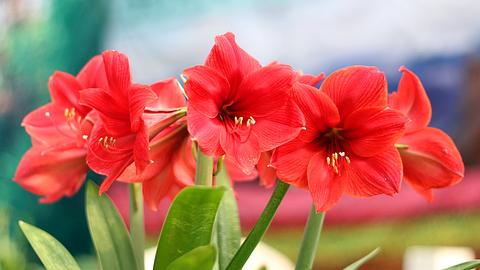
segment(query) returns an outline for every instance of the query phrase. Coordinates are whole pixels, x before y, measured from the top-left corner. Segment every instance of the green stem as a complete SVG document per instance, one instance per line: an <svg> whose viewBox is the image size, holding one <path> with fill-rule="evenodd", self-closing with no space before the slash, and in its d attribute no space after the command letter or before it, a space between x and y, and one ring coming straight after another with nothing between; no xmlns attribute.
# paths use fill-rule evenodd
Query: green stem
<svg viewBox="0 0 480 270"><path fill-rule="evenodd" d="M223 158L219 158L215 175L215 185L219 187L224 187L225 191L219 208L217 214L215 231L218 257L218 270L225 270L231 260L240 246L241 240L241 233L237 202L235 198L235 194L233 190Z"/></svg>
<svg viewBox="0 0 480 270"><path fill-rule="evenodd" d="M144 212L142 191L142 187L140 183L133 183L129 185L130 205L130 233L132 240L134 250L136 254L138 269L143 270L144 268L144 250L145 242L144 219Z"/></svg>
<svg viewBox="0 0 480 270"><path fill-rule="evenodd" d="M270 198L270 199L260 217L254 227L238 250L233 258L230 262L226 269L229 270L240 270L246 262L253 251L265 233L269 226L281 202L289 188L289 184L287 184L279 180L278 182Z"/></svg>
<svg viewBox="0 0 480 270"><path fill-rule="evenodd" d="M315 257L318 244L322 228L325 214L324 212L316 213L314 205L312 205L308 219L305 228L302 242L295 269L298 270L308 270L312 269L313 264Z"/></svg>
<svg viewBox="0 0 480 270"><path fill-rule="evenodd" d="M195 183L195 185L199 185L212 186L213 166L213 158L204 154L202 151L198 150L197 153Z"/></svg>

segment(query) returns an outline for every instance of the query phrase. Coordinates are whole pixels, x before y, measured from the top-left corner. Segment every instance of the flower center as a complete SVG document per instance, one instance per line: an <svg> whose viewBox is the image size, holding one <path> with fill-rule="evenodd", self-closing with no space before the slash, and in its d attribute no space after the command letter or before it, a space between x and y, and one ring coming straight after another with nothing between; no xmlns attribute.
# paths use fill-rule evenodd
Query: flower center
<svg viewBox="0 0 480 270"><path fill-rule="evenodd" d="M342 151L340 152L335 152L330 155L332 156L327 156L326 159L327 165L331 167L337 175L339 174L339 170L340 162L343 158L345 160L347 164L350 164L350 159L346 154L346 153Z"/></svg>
<svg viewBox="0 0 480 270"><path fill-rule="evenodd" d="M332 168L335 174L339 175L342 167L343 167L351 163L351 161L349 157L342 146L344 140L345 140L341 134L342 128L332 128L322 136L321 139L324 143L326 148L326 152L331 154L327 154L326 161L327 165Z"/></svg>
<svg viewBox="0 0 480 270"><path fill-rule="evenodd" d="M227 107L224 107L219 114L219 119L223 122L228 133L234 136L241 142L245 142L249 139L251 132L252 128L256 123L256 119L252 116L239 116L235 113L228 110Z"/></svg>

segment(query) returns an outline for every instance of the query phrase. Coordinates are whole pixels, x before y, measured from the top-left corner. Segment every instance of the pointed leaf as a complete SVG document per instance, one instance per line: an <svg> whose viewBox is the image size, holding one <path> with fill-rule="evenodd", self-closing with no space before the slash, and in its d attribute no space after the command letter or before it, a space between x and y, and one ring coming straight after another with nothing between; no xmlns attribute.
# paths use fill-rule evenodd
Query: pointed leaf
<svg viewBox="0 0 480 270"><path fill-rule="evenodd" d="M357 269L374 257L380 252L380 248L378 247L365 256L355 262L344 268L344 270L355 270Z"/></svg>
<svg viewBox="0 0 480 270"><path fill-rule="evenodd" d="M197 247L210 244L212 237L212 232L217 211L224 192L224 188L211 188L202 186L186 187L177 195L170 208L167 216L164 222L158 245L155 259L154 270L165 270L169 264L179 257Z"/></svg>
<svg viewBox="0 0 480 270"><path fill-rule="evenodd" d="M474 261L470 261L455 265L444 269L445 270L467 270L474 269L478 267L480 267L480 260L472 260Z"/></svg>
<svg viewBox="0 0 480 270"><path fill-rule="evenodd" d="M215 264L216 258L216 252L215 248L211 245L207 245L205 246L201 246L194 249L186 253L172 262L167 268L167 270L211 270Z"/></svg>
<svg viewBox="0 0 480 270"><path fill-rule="evenodd" d="M26 223L22 221L19 221L19 225L21 229L26 237L39 258L47 270L81 270L77 263L72 256L64 246L57 240L52 236L46 232L32 225Z"/></svg>
<svg viewBox="0 0 480 270"><path fill-rule="evenodd" d="M237 204L226 169L226 166L217 166L218 170L215 180L217 186L222 186L226 188L226 190L220 205L216 222L216 237L218 253L218 262L220 270L224 270L239 248L241 235Z"/></svg>
<svg viewBox="0 0 480 270"><path fill-rule="evenodd" d="M98 255L98 259L103 270L131 270L138 269L136 258L133 251L132 242L126 227L117 210L110 199L106 194L98 196L98 188L93 182L89 181L87 185L86 200L86 208L88 225L93 242Z"/></svg>

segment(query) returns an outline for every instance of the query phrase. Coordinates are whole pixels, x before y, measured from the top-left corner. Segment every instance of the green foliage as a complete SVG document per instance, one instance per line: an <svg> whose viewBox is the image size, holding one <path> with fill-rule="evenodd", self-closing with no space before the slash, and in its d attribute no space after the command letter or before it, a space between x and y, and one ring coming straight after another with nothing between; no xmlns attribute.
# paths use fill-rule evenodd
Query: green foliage
<svg viewBox="0 0 480 270"><path fill-rule="evenodd" d="M183 189L177 196L173 202L166 217L158 243L154 267L155 270L162 270L167 269L168 265L178 258L197 247L207 245L211 243L214 224L217 211L224 193L224 188L212 188L201 186L196 186Z"/></svg>
<svg viewBox="0 0 480 270"><path fill-rule="evenodd" d="M19 224L23 232L31 245L47 270L80 270L80 268L72 256L64 246L48 233L40 229L26 223L20 220Z"/></svg>
<svg viewBox="0 0 480 270"><path fill-rule="evenodd" d="M480 267L480 260L475 260L467 262L466 262L447 268L443 270L467 270L474 269L478 267Z"/></svg>
<svg viewBox="0 0 480 270"><path fill-rule="evenodd" d="M133 270L138 269L137 261L134 252L131 239L127 231L126 227L117 210L108 196L105 194L101 196L98 195L98 188L92 181L87 182L86 203L86 208L88 225L95 248L101 265L103 270Z"/></svg>
<svg viewBox="0 0 480 270"><path fill-rule="evenodd" d="M172 262L167 268L167 270L208 270L212 269L215 263L216 259L216 252L215 248L211 245L207 245L205 246L201 246L194 249L186 253Z"/></svg>
<svg viewBox="0 0 480 270"><path fill-rule="evenodd" d="M343 269L346 270L354 270L359 269L360 265L361 266L377 255L380 251L380 248L378 247L365 256L358 260L348 266Z"/></svg>

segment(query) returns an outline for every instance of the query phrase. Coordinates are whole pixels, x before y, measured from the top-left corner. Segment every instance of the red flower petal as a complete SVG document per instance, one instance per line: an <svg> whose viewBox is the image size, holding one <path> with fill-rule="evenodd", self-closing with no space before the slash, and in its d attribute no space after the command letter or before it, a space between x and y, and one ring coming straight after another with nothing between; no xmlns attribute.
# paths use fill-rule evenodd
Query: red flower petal
<svg viewBox="0 0 480 270"><path fill-rule="evenodd" d="M46 147L35 147L28 150L22 158L17 168L14 180L16 182L29 192L42 196L41 202L46 203L54 202L64 196L72 196L78 191L84 181L88 168L85 162L85 158L86 152L84 148L79 148L74 144L59 146L53 149Z"/></svg>
<svg viewBox="0 0 480 270"><path fill-rule="evenodd" d="M88 113L89 109L83 106L79 106L78 101L79 101L80 91L82 87L74 76L64 72L57 71L50 77L49 82L49 87L52 103L60 108L64 109L68 109L75 108L77 113L79 113L82 117Z"/></svg>
<svg viewBox="0 0 480 270"><path fill-rule="evenodd" d="M106 192L110 186L123 172L128 166L134 162L133 155L133 147L135 139L135 134L128 134L127 136L115 138L115 142L111 144L109 135L102 124L103 123L97 123L92 130L88 144L87 159L87 163L92 170L96 172L107 176L100 188L100 193ZM107 144L103 143L107 140Z"/></svg>
<svg viewBox="0 0 480 270"><path fill-rule="evenodd" d="M325 153L319 152L313 156L308 164L308 188L311 194L314 205L317 212L324 212L330 210L339 200L343 192L342 182L335 178L333 171L327 166Z"/></svg>
<svg viewBox="0 0 480 270"><path fill-rule="evenodd" d="M423 86L420 80L413 72L402 66L400 70L403 74L398 86L398 91L389 95L389 106L400 111L406 115L410 120L406 125L406 132L411 132L428 126L431 118L431 104Z"/></svg>
<svg viewBox="0 0 480 270"><path fill-rule="evenodd" d="M27 133L31 136L33 145L49 145L47 146L68 144L76 140L78 124L75 120L69 124L64 114L64 110L51 103L40 107L31 112L23 119L22 124L25 128Z"/></svg>
<svg viewBox="0 0 480 270"><path fill-rule="evenodd" d="M344 129L341 134L348 142L353 152L357 155L365 157L370 157L378 154L382 152L386 149L391 148L396 141L402 136L405 128L406 119L400 112L390 109L382 107L372 107L368 108L364 108L351 113L344 123Z"/></svg>
<svg viewBox="0 0 480 270"><path fill-rule="evenodd" d="M104 51L102 55L105 67L105 71L107 77L111 95L113 97L122 105L122 99L126 100L128 94L128 90L131 84L131 78L128 57L124 54L117 51Z"/></svg>
<svg viewBox="0 0 480 270"><path fill-rule="evenodd" d="M228 133L225 129L221 129L220 134L220 143L223 149L225 150L226 158L231 158L239 167L246 175L252 172L260 157L260 148L258 140L255 136L250 136L248 140L242 141L238 138L238 134L234 133Z"/></svg>
<svg viewBox="0 0 480 270"><path fill-rule="evenodd" d="M265 117L256 118L256 123L251 126L252 134L257 137L260 149L262 152L271 150L295 138L306 124L302 113L296 104L291 100L282 108L276 109L275 112Z"/></svg>
<svg viewBox="0 0 480 270"><path fill-rule="evenodd" d="M283 145L274 150L271 161L272 166L277 170L277 174L280 179L285 182L300 187L307 187L307 168L310 160L320 149L313 144L306 143L298 139L295 139L290 142Z"/></svg>
<svg viewBox="0 0 480 270"><path fill-rule="evenodd" d="M163 170L159 171L157 175L150 179L142 183L143 195L147 205L153 210L156 211L159 204L164 198L168 196L171 191L172 187L175 183L175 178L171 167L168 167Z"/></svg>
<svg viewBox="0 0 480 270"><path fill-rule="evenodd" d="M449 136L440 130L435 128L425 128L416 132L410 133L401 138L400 143L408 145L408 149L404 149L400 150L404 167L405 178L410 182L425 189L437 188L441 188L453 185L459 182L464 177L464 167L461 156L458 151L454 143Z"/></svg>
<svg viewBox="0 0 480 270"><path fill-rule="evenodd" d="M325 74L323 72L317 75L305 74L300 74L298 77L298 82L311 86L315 86L321 81L325 78Z"/></svg>
<svg viewBox="0 0 480 270"><path fill-rule="evenodd" d="M229 108L240 116L253 116L254 118L269 115L285 105L290 98L289 92L290 94L295 78L295 74L290 66L284 65L274 64L262 68L246 77L240 85L236 94L235 101Z"/></svg>
<svg viewBox="0 0 480 270"><path fill-rule="evenodd" d="M337 109L334 103L327 95L315 88L304 84L295 83L293 89L293 98L298 105L305 116L306 130L301 131L299 138L306 142L310 142L320 136L320 134L328 128L335 127L340 121L340 117Z"/></svg>
<svg viewBox="0 0 480 270"><path fill-rule="evenodd" d="M187 114L188 132L192 135L192 139L198 141L199 146L202 152L208 155L217 157L223 155L224 151L220 144L220 134L221 130L225 128L223 124L219 119L215 118L212 119L207 117L192 107L194 106L187 106Z"/></svg>
<svg viewBox="0 0 480 270"><path fill-rule="evenodd" d="M319 89L327 94L337 106L342 119L344 119L351 113L356 110L367 107L386 106L387 104L387 83L384 74L374 67L358 66L351 66L336 71L326 78Z"/></svg>
<svg viewBox="0 0 480 270"><path fill-rule="evenodd" d="M83 104L92 108L99 112L100 114L109 118L114 118L125 121L129 121L129 114L128 107L116 103L111 94L99 88L91 88L80 91L80 104ZM127 100L124 101L127 102Z"/></svg>
<svg viewBox="0 0 480 270"><path fill-rule="evenodd" d="M344 182L345 192L353 196L366 197L381 194L394 195L392 194L398 193L402 176L402 162L398 152L393 146L391 148L383 152L369 158L363 158L352 155L350 158L351 162L343 167L343 170L340 170L340 175L338 180Z"/></svg>
<svg viewBox="0 0 480 270"><path fill-rule="evenodd" d="M160 81L155 83L150 86L152 90L156 94L157 98L155 101L148 104L148 109L153 110L163 110L182 107L186 106L186 100L181 90L177 80L173 77L168 79Z"/></svg>
<svg viewBox="0 0 480 270"><path fill-rule="evenodd" d="M140 123L139 130L137 131L133 148L133 153L137 174L140 174L150 164L149 151L149 142L148 131L145 125L141 121Z"/></svg>
<svg viewBox="0 0 480 270"><path fill-rule="evenodd" d="M82 69L78 74L77 77L78 82L81 84L82 88L101 88L107 90L108 88L108 82L106 77L105 68L103 62L103 58L100 54L92 58Z"/></svg>
<svg viewBox="0 0 480 270"><path fill-rule="evenodd" d="M257 168L261 184L266 187L272 187L275 185L277 177L276 171L270 163L272 154L272 151L267 151L269 152L265 152L261 153L261 155L257 165Z"/></svg>
<svg viewBox="0 0 480 270"><path fill-rule="evenodd" d="M154 92L150 88L149 86L143 85L135 84L130 87L128 93L128 97L130 117L130 123L132 131L136 131L144 125L143 118L142 120L142 115L145 110L145 105L153 101L157 98Z"/></svg>
<svg viewBox="0 0 480 270"><path fill-rule="evenodd" d="M412 186L415 191L416 191L422 196L429 202L433 202L433 189L424 187L419 185L414 181L410 181L407 177L403 178Z"/></svg>
<svg viewBox="0 0 480 270"><path fill-rule="evenodd" d="M203 114L211 118L216 117L228 96L230 92L230 87L229 83L225 77L215 70L206 66L195 66L185 70L184 73L188 78L185 84L185 90L189 100L188 104L194 107Z"/></svg>
<svg viewBox="0 0 480 270"><path fill-rule="evenodd" d="M80 102L81 103L93 108L98 112L108 136L112 136L116 137L123 136L127 134L131 133L131 126L129 117L129 111L128 107L124 107L116 103L110 95L110 94L101 89L92 89L94 88L81 91Z"/></svg>
<svg viewBox="0 0 480 270"><path fill-rule="evenodd" d="M256 59L255 59L238 46L235 41L235 36L231 33L226 33L226 34L217 36L215 39L215 44L211 50L209 55L206 60L205 65L215 69L223 74L228 80L233 88L236 88L241 82L244 77L260 68L261 66Z"/></svg>

